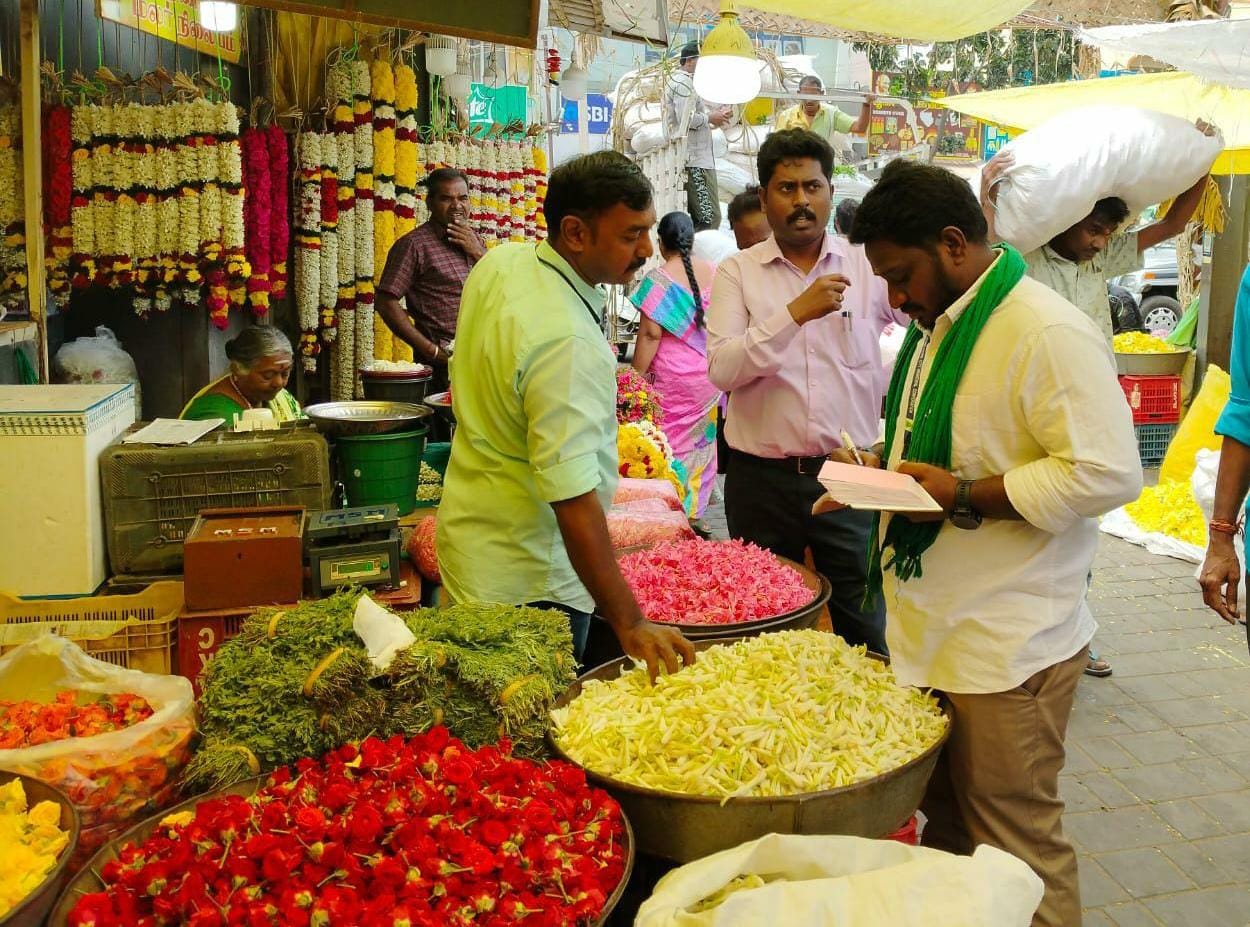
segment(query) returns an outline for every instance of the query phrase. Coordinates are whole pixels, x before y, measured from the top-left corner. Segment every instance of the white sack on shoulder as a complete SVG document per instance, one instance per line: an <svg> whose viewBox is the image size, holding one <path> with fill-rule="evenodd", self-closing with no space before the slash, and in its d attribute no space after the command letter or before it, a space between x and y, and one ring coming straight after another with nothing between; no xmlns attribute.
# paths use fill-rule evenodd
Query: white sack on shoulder
<svg viewBox="0 0 1250 927"><path fill-rule="evenodd" d="M1178 195L1207 174L1225 145L1221 136L1208 137L1186 120L1170 115L1124 106L1091 106L1064 113L1021 135L1003 149L1014 154L1015 162L998 186L995 226L997 234L1023 252L1033 251L1088 215L1098 200L1114 196L1127 202L1131 216L1152 205Z"/></svg>

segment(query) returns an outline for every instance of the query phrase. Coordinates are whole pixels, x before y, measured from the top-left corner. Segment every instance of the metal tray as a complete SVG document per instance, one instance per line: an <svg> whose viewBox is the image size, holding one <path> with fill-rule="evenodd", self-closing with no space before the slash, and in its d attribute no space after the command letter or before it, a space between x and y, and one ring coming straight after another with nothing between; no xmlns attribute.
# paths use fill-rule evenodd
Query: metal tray
<svg viewBox="0 0 1250 927"><path fill-rule="evenodd" d="M1116 353L1117 374L1121 375L1142 376L1156 376L1181 375L1191 351L1181 349L1165 353L1143 354L1132 354Z"/></svg>
<svg viewBox="0 0 1250 927"><path fill-rule="evenodd" d="M940 740L920 756L887 773L841 788L792 796L730 799L723 804L720 798L677 794L631 785L585 770L589 782L608 791L621 805L634 826L638 852L681 863L690 862L771 833L832 834L880 838L897 830L919 807L940 752L949 736L949 709L942 708L948 719L947 729ZM563 707L579 695L585 680L615 678L628 661L623 657L583 674L555 703L552 709ZM555 756L580 766L562 751L549 731L548 742ZM696 651L732 641L731 639L695 641ZM869 655L888 663L881 655Z"/></svg>
<svg viewBox="0 0 1250 927"><path fill-rule="evenodd" d="M104 890L105 885L98 874L107 863L117 858L125 844L140 843L149 837L165 817L182 811L193 810L199 803L213 798L231 795L249 797L265 785L270 776L266 775L244 781L214 792L202 794L186 800L146 819L104 845L74 877L56 900L56 906L47 918L46 927L68 927L70 913L81 896ZM619 884L607 899L602 915L591 923L590 927L606 927L610 915L620 900L631 877L635 863L636 843L628 816L622 811L626 856L625 867ZM40 927L48 908L44 907L37 921L14 922L15 927ZM10 922L0 917L0 927L10 927ZM62 869L69 856L67 851L58 869ZM74 842L77 837L77 818L75 814ZM0 782L6 774L0 773Z"/></svg>
<svg viewBox="0 0 1250 927"><path fill-rule="evenodd" d="M422 420L430 416L433 410L424 405L390 401L354 400L349 401L322 403L306 407L303 411L315 424L319 430L336 437L343 437L384 434L422 427Z"/></svg>
<svg viewBox="0 0 1250 927"><path fill-rule="evenodd" d="M79 840L80 820L78 813L64 793L52 786L27 776L0 770L0 785L4 785L16 778L21 780L29 807L46 800L58 803L61 810L59 826L69 832L69 839L56 864L40 884L5 915L0 916L0 927L41 927L68 877L67 866L75 851Z"/></svg>

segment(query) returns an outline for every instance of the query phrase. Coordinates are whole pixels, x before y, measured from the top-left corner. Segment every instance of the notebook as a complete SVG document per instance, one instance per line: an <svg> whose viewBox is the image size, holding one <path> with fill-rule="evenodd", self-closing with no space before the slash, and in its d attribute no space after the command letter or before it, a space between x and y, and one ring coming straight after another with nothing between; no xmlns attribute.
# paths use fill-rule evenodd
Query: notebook
<svg viewBox="0 0 1250 927"><path fill-rule="evenodd" d="M817 478L827 492L813 505L813 515L835 509L840 505L860 510L894 512L939 512L943 509L912 477L893 471L826 461Z"/></svg>

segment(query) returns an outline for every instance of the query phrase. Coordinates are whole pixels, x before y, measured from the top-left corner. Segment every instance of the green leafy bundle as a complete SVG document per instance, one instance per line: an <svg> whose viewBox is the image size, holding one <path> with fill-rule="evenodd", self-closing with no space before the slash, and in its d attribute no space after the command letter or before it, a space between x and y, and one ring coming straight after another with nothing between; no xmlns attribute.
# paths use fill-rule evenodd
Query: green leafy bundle
<svg viewBox="0 0 1250 927"><path fill-rule="evenodd" d="M403 618L417 640L379 673L352 628L358 590L284 609L260 609L247 619L236 637L222 646L206 667L199 706L204 742L184 774L189 793L220 788L276 767L372 735L417 734L440 722L472 747L511 737L516 754L543 757L550 706L574 678L571 635L566 617L561 612L499 605L463 605L412 612Z"/></svg>

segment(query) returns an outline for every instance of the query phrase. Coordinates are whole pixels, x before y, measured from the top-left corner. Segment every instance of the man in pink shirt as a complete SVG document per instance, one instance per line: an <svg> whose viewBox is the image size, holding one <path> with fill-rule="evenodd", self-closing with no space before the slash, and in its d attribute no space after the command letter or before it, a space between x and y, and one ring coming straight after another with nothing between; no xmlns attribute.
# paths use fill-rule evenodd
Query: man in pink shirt
<svg viewBox="0 0 1250 927"><path fill-rule="evenodd" d="M794 129L772 133L758 152L760 198L774 236L723 261L718 270L707 315L709 374L712 383L730 394L726 433L731 452L726 483L726 508L729 533L800 562L809 546L817 569L834 587L829 607L835 631L848 641L885 654L883 606L863 610L871 513L847 510L813 516L812 505L823 493L816 476L830 453L843 445L839 433L845 429L859 447L868 447L877 440L885 382L879 347L880 334L888 323L909 324L909 318L891 308L884 283L875 276L862 250L826 231L831 211L833 151L826 141L808 130Z"/></svg>

